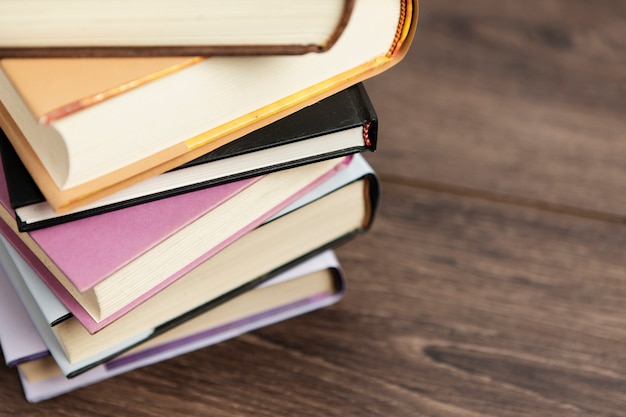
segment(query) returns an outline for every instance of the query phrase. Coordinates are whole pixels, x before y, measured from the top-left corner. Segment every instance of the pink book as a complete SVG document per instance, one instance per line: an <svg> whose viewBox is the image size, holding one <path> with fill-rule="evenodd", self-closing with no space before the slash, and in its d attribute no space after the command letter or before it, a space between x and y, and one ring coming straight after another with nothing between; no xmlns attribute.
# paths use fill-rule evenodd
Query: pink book
<svg viewBox="0 0 626 417"><path fill-rule="evenodd" d="M18 232L9 201L3 170L0 168L0 215L4 221L0 223L0 231L26 260L69 310L91 333L98 331L164 288L219 251L268 219L349 163L350 157L320 162L167 198L27 233Z"/></svg>

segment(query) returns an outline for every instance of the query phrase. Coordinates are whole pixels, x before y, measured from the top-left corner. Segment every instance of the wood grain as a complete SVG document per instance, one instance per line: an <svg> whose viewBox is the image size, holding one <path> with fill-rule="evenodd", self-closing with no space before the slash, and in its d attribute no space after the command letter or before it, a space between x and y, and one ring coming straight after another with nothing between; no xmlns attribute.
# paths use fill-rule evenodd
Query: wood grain
<svg viewBox="0 0 626 417"><path fill-rule="evenodd" d="M623 216L626 212L625 158L626 148L626 3L618 1L516 1L480 0L462 3L451 1L422 1L415 41L406 59L391 71L373 79L366 84L381 119L381 140L375 166L386 176L420 179L478 190L522 197L542 202Z"/></svg>
<svg viewBox="0 0 626 417"><path fill-rule="evenodd" d="M378 152L367 157L383 178L383 200L372 230L337 250L348 280L346 296L339 304L169 361L138 370L37 405L25 403L15 372L0 366L0 415L239 416L626 416L626 315L623 308L626 297L626 180L626 70L626 3L618 1L544 0L478 0L470 2L423 0L415 45L402 64L366 83L382 122Z"/></svg>

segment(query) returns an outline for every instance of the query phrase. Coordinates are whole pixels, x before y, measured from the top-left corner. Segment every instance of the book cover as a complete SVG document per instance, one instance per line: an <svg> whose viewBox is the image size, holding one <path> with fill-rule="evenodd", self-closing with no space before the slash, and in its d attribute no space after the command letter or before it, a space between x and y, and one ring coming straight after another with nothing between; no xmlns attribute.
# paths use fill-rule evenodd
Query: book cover
<svg viewBox="0 0 626 417"><path fill-rule="evenodd" d="M4 261L12 279L21 286L23 302L31 307L29 313L40 311L33 318L39 331L65 375L72 377L78 375L99 364L115 358L138 344L155 337L254 288L276 274L324 250L332 248L346 241L367 228L373 219L378 186L375 176L369 174L364 178L348 184L296 210L277 217L251 232L212 258L206 261L172 285L97 333L91 335L77 320L69 319L51 328L46 321L36 301L26 285L17 263L27 264L10 245L6 244ZM207 301L210 291L215 291L215 287L219 288L222 295Z"/></svg>
<svg viewBox="0 0 626 417"><path fill-rule="evenodd" d="M413 36L417 15L417 2L406 0L364 0L356 3L350 20L343 34L332 49L322 54L309 54L298 56L244 57L211 57L86 108L45 124L37 120L21 97L20 88L2 72L0 95L0 124L51 206L60 213L91 202L183 164L242 136L390 68L404 56ZM100 152L91 152L95 145ZM96 161L89 157L97 153Z"/></svg>
<svg viewBox="0 0 626 417"><path fill-rule="evenodd" d="M105 3L94 0L28 0L5 0L0 3L0 25L2 32L0 39L0 56L26 57L75 56L156 56L179 55L261 55L299 54L326 51L335 43L350 17L355 0L317 0L293 2L286 0L242 0L232 3L215 0L180 0L176 2L147 2L139 0L111 0Z"/></svg>
<svg viewBox="0 0 626 417"><path fill-rule="evenodd" d="M172 171L154 177L86 206L62 215L57 214L49 205L7 139L0 130L0 148L11 205L15 212L19 230L23 232L42 228L203 188L240 180L327 159L362 151L374 151L377 144L378 119L373 106L363 85L360 83L225 145Z"/></svg>
<svg viewBox="0 0 626 417"><path fill-rule="evenodd" d="M93 332L121 316L177 280L187 272L225 248L345 166L348 158L337 158L249 179L179 195L27 233L18 232L9 206L6 185L0 176L0 216L4 221L0 223L1 232L29 261L37 272L81 321Z"/></svg>
<svg viewBox="0 0 626 417"><path fill-rule="evenodd" d="M344 280L339 264L332 251L326 251L283 272L257 288L226 303L222 307L205 313L133 349L120 357L104 363L72 379L67 379L49 354L48 349L11 284L4 270L0 268L0 342L8 366L17 367L27 401L36 402L60 395L134 369L171 358L230 339L244 333L331 305L339 300L343 294ZM299 278L326 283L331 290L319 290L312 286L303 294L295 294L307 283L297 284ZM281 288L281 284L295 282L296 290L291 292L289 287ZM248 296L256 291L256 296Z"/></svg>

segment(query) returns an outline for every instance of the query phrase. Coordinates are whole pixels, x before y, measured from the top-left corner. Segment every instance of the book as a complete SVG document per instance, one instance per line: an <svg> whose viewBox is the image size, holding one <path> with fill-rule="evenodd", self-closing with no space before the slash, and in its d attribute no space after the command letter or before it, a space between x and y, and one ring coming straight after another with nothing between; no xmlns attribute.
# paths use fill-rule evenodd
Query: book
<svg viewBox="0 0 626 417"><path fill-rule="evenodd" d="M66 378L54 360L6 275L0 267L0 342L7 366L17 368L26 399L31 402L37 402L57 396L126 372L234 338L242 334L292 318L334 304L342 297L344 289L344 277L333 251L325 251L285 271L258 287L231 300L136 347L122 355L71 379Z"/></svg>
<svg viewBox="0 0 626 417"><path fill-rule="evenodd" d="M345 242L368 228L373 219L379 186L374 175L368 174L359 180L353 181L301 207L280 216L252 231L169 286L117 320L92 335L73 317L51 327L43 311L45 303L38 303L27 282L35 273L11 245L2 238L2 262L39 332L59 366L67 377L74 377L100 364L119 356L133 347L185 322L254 288L278 273L316 254Z"/></svg>
<svg viewBox="0 0 626 417"><path fill-rule="evenodd" d="M105 3L95 0L3 0L0 5L0 56L32 57L69 56L118 56L221 55L298 54L326 51L335 43L350 17L355 0L317 0L293 2L286 0L245 0L234 3L215 0L188 0L147 2L140 0L111 0Z"/></svg>
<svg viewBox="0 0 626 417"><path fill-rule="evenodd" d="M50 356L48 347L37 330L27 311L27 306L23 304L4 268L0 268L0 319L0 344L6 365L10 367ZM329 268L338 269L338 262L333 251L329 249L302 261L270 278L256 287L224 303L223 305L240 305L240 300L235 304L234 300L246 299L245 295L252 292L259 293L261 289ZM184 329L194 329L198 321L197 317L187 322L167 331L157 337L151 339L149 343L142 343L121 356L126 358L139 349L144 350L145 347L158 345L164 340L169 340L188 331ZM16 253L12 252L9 257L13 260ZM245 307L237 309L244 311ZM219 309L216 307L210 311ZM203 312L200 316L207 314Z"/></svg>
<svg viewBox="0 0 626 417"><path fill-rule="evenodd" d="M64 80L63 75L52 71L54 66L43 59L29 62L56 82L47 82L30 99L25 96L34 83L26 82L33 71L23 67L30 63L15 59L22 70L8 71L9 62L0 61L0 125L49 203L56 212L64 212L89 203L153 176L177 167L225 144L346 88L386 70L401 60L412 40L417 17L417 0L360 0L355 4L350 21L332 49L324 53L293 56L233 57L209 57L130 89L122 88L116 83L103 89L119 92L86 108L52 119L40 121L32 103L50 96L49 89L54 87L71 92L83 88L77 80L87 78L85 90L98 92L88 97L98 97L103 90L93 85L99 79L113 77L143 58L130 58L107 67L102 60L93 65L100 69L93 72L84 70L85 62L96 58L66 59L64 68L75 66L78 70L64 72L78 75ZM74 95L68 103L81 102L85 95Z"/></svg>
<svg viewBox="0 0 626 417"><path fill-rule="evenodd" d="M378 196L378 184L375 172L362 155L356 154L348 166L292 203L270 219L266 223L287 215L354 182L362 180L367 182L367 190L370 201L365 204L369 207L368 216L370 223L373 217L373 212L376 208ZM49 326L54 326L71 317L72 313L66 304L72 305L71 297L67 299L65 305L59 298L66 299L62 292L55 294L37 274L32 274L26 269L20 269L17 261L21 273L29 290L42 312ZM80 319L87 328L98 327L92 321ZM211 295L205 292L205 296ZM160 301L165 305L166 301Z"/></svg>
<svg viewBox="0 0 626 417"><path fill-rule="evenodd" d="M161 174L95 202L62 215L55 213L43 196L6 137L0 132L0 148L11 205L14 210L19 230L23 232L35 230L46 227L202 188L239 180L326 159L363 151L372 151L376 150L378 120L373 106L363 85L359 83L260 129L250 133L174 170Z"/></svg>
<svg viewBox="0 0 626 417"><path fill-rule="evenodd" d="M323 181L345 167L350 157L342 157L314 163L262 176L187 193L27 233L19 233L9 205L4 175L0 171L0 232L28 258L30 263L63 300L92 332L124 314L175 281L187 272L237 240Z"/></svg>
<svg viewBox="0 0 626 417"><path fill-rule="evenodd" d="M48 280L45 275L43 280L39 273L33 274L24 269L20 269L26 284L41 310L49 326L54 326L71 317L73 311L77 312L77 316L83 325L94 332L99 328L105 326L107 322L97 324L87 313L82 313L78 303L58 286L50 286L46 283L51 281L54 285L54 280ZM375 172L362 155L356 154L349 165L319 185L302 196L268 220L264 224L284 216L352 183L361 180L367 182L367 188L370 202L365 205L371 206L370 210L375 210L378 197L378 185ZM28 254L29 250L24 244L17 240L14 244L18 252ZM367 215L373 218L373 211ZM46 273L45 268L41 272Z"/></svg>

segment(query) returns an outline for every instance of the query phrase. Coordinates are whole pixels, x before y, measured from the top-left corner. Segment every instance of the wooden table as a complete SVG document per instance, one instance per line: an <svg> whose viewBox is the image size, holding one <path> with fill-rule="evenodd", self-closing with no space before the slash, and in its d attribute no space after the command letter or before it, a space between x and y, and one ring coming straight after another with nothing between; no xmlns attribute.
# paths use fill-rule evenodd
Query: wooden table
<svg viewBox="0 0 626 417"><path fill-rule="evenodd" d="M383 180L383 202L372 231L338 250L349 282L345 299L335 306L194 353L124 375L35 406L24 402L16 373L0 366L0 415L237 416L626 416L626 2L569 0L422 0L420 22L412 50L403 63L366 84L382 121L378 152L367 157Z"/></svg>

